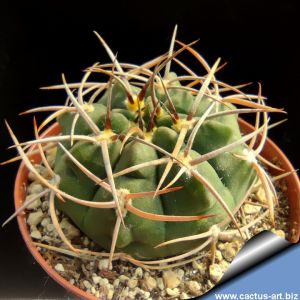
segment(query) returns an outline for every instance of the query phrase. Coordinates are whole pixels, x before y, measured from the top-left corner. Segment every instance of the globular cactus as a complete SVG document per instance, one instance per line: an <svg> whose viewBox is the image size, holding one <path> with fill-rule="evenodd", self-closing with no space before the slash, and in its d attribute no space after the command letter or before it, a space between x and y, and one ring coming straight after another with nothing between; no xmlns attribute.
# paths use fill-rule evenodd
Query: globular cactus
<svg viewBox="0 0 300 300"><path fill-rule="evenodd" d="M71 218L81 231L109 252L110 261L115 257L126 258L136 264L152 266L164 262L174 262L180 259L187 259L210 244L213 248L219 233L226 234L226 226L232 221L236 229L231 230L230 234L243 235L244 227L240 227L236 220L235 215L256 180L260 179L267 195L270 218L274 222L273 208L276 198L276 194L269 178L257 159L265 141L268 125L267 112L283 112L265 105L260 90L257 96L243 93L239 87L233 87L215 79L219 66L220 59L210 68L206 62L192 47L193 43L187 45L180 42L179 50L174 51L175 30L169 52L141 66L120 63L102 38L97 35L113 61L109 64L96 64L87 69L81 83L68 84L63 76L63 85L51 88L65 88L69 98L66 105L33 109L27 112L54 110L53 114L41 125L40 129L56 117L61 129L61 136L40 138L36 127L36 140L22 144L12 135L19 151L27 166L48 189L50 194L50 206L53 222L63 240L71 250L78 251L65 237L56 220L55 207ZM50 178L43 178L29 161L21 145L39 144L39 152L43 153L42 145L53 143L58 147L53 170L44 158L43 163L49 170ZM183 51L188 51L200 62L206 71L205 76L198 76L176 57ZM256 128L251 134L243 135L239 128L238 117L239 113L256 113ZM171 61L178 63L189 75L179 76L170 71ZM108 82L87 82L91 73L108 75ZM262 135L258 147L256 142L258 134ZM264 123L259 126L261 114ZM232 95L220 95L231 91ZM76 96L72 89L78 89ZM165 69L163 77L159 74ZM237 109L234 105L244 106Z"/></svg>

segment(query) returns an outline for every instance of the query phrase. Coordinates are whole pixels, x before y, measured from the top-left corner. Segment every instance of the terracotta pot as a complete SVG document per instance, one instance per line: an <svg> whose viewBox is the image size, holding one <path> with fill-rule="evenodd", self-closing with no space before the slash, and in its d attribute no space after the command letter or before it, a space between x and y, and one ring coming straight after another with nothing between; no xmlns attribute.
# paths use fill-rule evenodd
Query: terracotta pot
<svg viewBox="0 0 300 300"><path fill-rule="evenodd" d="M37 261L48 274L51 277L61 285L72 293L81 298L88 299L98 299L90 294L85 292L78 288L72 285L65 279L58 274L44 259L33 244L24 214L20 214L17 218L20 230L24 240L29 250ZM290 212L289 213L290 224L289 233L289 241L295 243L299 241L300 227L300 187L297 174L295 172L285 178L288 186L287 194L289 201ZM14 194L15 202L15 208L18 209L24 201L26 194L26 190L25 188L28 182L28 170L25 165L21 163L16 177ZM291 171L294 170L290 162L280 149L269 139L268 139L263 150L262 155L267 159L272 161L275 157L277 159L281 167L287 171ZM57 135L60 131L59 124L55 124L44 132L43 136L48 136ZM253 130L253 126L243 120L239 120L242 131L246 133ZM40 156L37 154L31 156L31 160L37 163L41 162Z"/></svg>

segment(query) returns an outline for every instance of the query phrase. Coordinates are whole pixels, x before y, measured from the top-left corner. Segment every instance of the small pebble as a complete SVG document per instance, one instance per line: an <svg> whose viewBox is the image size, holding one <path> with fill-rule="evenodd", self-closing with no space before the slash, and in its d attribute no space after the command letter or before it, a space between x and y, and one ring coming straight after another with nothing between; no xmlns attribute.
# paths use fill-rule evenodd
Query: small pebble
<svg viewBox="0 0 300 300"><path fill-rule="evenodd" d="M249 214L247 215L251 214L250 215L258 213L261 211L261 206L249 204L248 203L244 205L244 210L245 214Z"/></svg>
<svg viewBox="0 0 300 300"><path fill-rule="evenodd" d="M285 234L283 230L279 230L273 229L270 231L282 238L285 239Z"/></svg>
<svg viewBox="0 0 300 300"><path fill-rule="evenodd" d="M98 268L99 270L103 270L108 269L109 260L107 259L101 259L100 261L99 259Z"/></svg>
<svg viewBox="0 0 300 300"><path fill-rule="evenodd" d="M129 280L127 284L130 289L134 289L137 285L138 283L138 279L134 277L133 277L130 279Z"/></svg>
<svg viewBox="0 0 300 300"><path fill-rule="evenodd" d="M225 244L220 242L220 243L217 244L217 248L222 251L223 249L224 251L225 245Z"/></svg>
<svg viewBox="0 0 300 300"><path fill-rule="evenodd" d="M37 164L34 165L34 166L37 172L44 177L46 170L47 172L46 168L41 165ZM35 174L31 171L29 171L28 176L28 177L30 181L34 181L38 179L37 178Z"/></svg>
<svg viewBox="0 0 300 300"><path fill-rule="evenodd" d="M44 210L44 212L47 211L48 211L49 207L49 201L43 201L41 207L43 212Z"/></svg>
<svg viewBox="0 0 300 300"><path fill-rule="evenodd" d="M95 284L99 284L102 279L100 276L93 276L92 279L94 283Z"/></svg>
<svg viewBox="0 0 300 300"><path fill-rule="evenodd" d="M94 296L96 292L96 290L94 286L93 285L91 288L91 292Z"/></svg>
<svg viewBox="0 0 300 300"><path fill-rule="evenodd" d="M48 217L44 218L43 219L41 222L41 226L45 227L49 224L51 223L51 219Z"/></svg>
<svg viewBox="0 0 300 300"><path fill-rule="evenodd" d="M194 269L199 271L201 275L204 275L206 272L207 268L205 264L203 263L198 263L197 261L193 261L192 265Z"/></svg>
<svg viewBox="0 0 300 300"><path fill-rule="evenodd" d="M126 298L127 297L129 292L129 288L127 287L123 289L120 295L122 297Z"/></svg>
<svg viewBox="0 0 300 300"><path fill-rule="evenodd" d="M222 261L223 257L221 251L217 250L216 249L215 256L216 260L218 261Z"/></svg>
<svg viewBox="0 0 300 300"><path fill-rule="evenodd" d="M180 281L182 280L185 274L184 270L180 269L177 269L176 272L178 277Z"/></svg>
<svg viewBox="0 0 300 300"><path fill-rule="evenodd" d="M178 275L173 271L169 270L164 272L163 273L163 278L166 288L173 289L178 287L181 281L180 280L178 277Z"/></svg>
<svg viewBox="0 0 300 300"><path fill-rule="evenodd" d="M164 282L162 278L158 277L156 281L157 281L157 285L159 289L163 291L165 288Z"/></svg>
<svg viewBox="0 0 300 300"><path fill-rule="evenodd" d="M42 185L38 183L34 182L32 182L28 187L28 194L38 194L42 192L43 192L44 189Z"/></svg>
<svg viewBox="0 0 300 300"><path fill-rule="evenodd" d="M49 232L49 233L55 230L55 226L51 223L47 225L46 228L47 232Z"/></svg>
<svg viewBox="0 0 300 300"><path fill-rule="evenodd" d="M230 244L228 244L223 251L223 255L226 260L230 262L231 262L236 255L237 250Z"/></svg>
<svg viewBox="0 0 300 300"><path fill-rule="evenodd" d="M172 288L174 289L168 288L167 287L166 292L169 296L175 297L179 295L180 293L179 294L179 289L177 288Z"/></svg>
<svg viewBox="0 0 300 300"><path fill-rule="evenodd" d="M60 272L64 272L65 271L63 265L61 263L57 263L59 264L56 264L54 268L55 268L56 271Z"/></svg>
<svg viewBox="0 0 300 300"><path fill-rule="evenodd" d="M110 289L107 294L107 299L110 300L112 299L114 294L114 290Z"/></svg>
<svg viewBox="0 0 300 300"><path fill-rule="evenodd" d="M67 238L71 240L76 237L79 237L80 235L80 231L73 225L69 222L67 218L64 218L60 223L60 225L64 232Z"/></svg>
<svg viewBox="0 0 300 300"><path fill-rule="evenodd" d="M143 285L147 290L151 292L151 291L157 287L157 282L152 276L149 276L145 277L145 278L143 282Z"/></svg>
<svg viewBox="0 0 300 300"><path fill-rule="evenodd" d="M88 238L86 237L85 236L83 240L83 244L85 247L89 246L90 242Z"/></svg>
<svg viewBox="0 0 300 300"><path fill-rule="evenodd" d="M194 296L199 295L199 294L201 291L201 285L196 281L188 281L187 284L188 289Z"/></svg>
<svg viewBox="0 0 300 300"><path fill-rule="evenodd" d="M42 236L39 230L35 230L30 233L30 234L32 238L37 239L38 239L38 240L42 238Z"/></svg>
<svg viewBox="0 0 300 300"><path fill-rule="evenodd" d="M267 200L264 188L262 187L260 187L256 193L256 196L257 200L258 200L262 203L267 203Z"/></svg>
<svg viewBox="0 0 300 300"><path fill-rule="evenodd" d="M218 264L224 273L226 270L227 270L230 264L225 260L223 260L218 263Z"/></svg>
<svg viewBox="0 0 300 300"><path fill-rule="evenodd" d="M189 299L192 297L189 297L187 293L183 292L180 294L180 299Z"/></svg>
<svg viewBox="0 0 300 300"><path fill-rule="evenodd" d="M134 273L134 275L138 278L142 278L143 276L143 269L140 267L136 268L136 269Z"/></svg>
<svg viewBox="0 0 300 300"><path fill-rule="evenodd" d="M35 210L41 206L41 200L42 199L38 198L31 203L26 205L26 209L31 210ZM32 195L28 195L25 200L25 204L33 200L37 195L38 194L30 194Z"/></svg>
<svg viewBox="0 0 300 300"><path fill-rule="evenodd" d="M119 278L120 282L122 282L122 283L127 281L130 279L128 277L124 275L120 275Z"/></svg>
<svg viewBox="0 0 300 300"><path fill-rule="evenodd" d="M119 285L120 283L120 280L119 279L115 279L113 283L113 285L116 289Z"/></svg>
<svg viewBox="0 0 300 300"><path fill-rule="evenodd" d="M209 274L212 281L217 282L220 280L223 274L222 270L218 264L211 264L209 267Z"/></svg>
<svg viewBox="0 0 300 300"><path fill-rule="evenodd" d="M89 281L85 280L83 281L83 285L84 285L86 289L91 289L92 287L91 283Z"/></svg>
<svg viewBox="0 0 300 300"><path fill-rule="evenodd" d="M227 261L231 262L237 254L241 245L239 242L235 241L236 242L226 243L224 244L224 248L222 252L222 253L224 257Z"/></svg>
<svg viewBox="0 0 300 300"><path fill-rule="evenodd" d="M135 299L135 298L136 293L134 289L133 291L129 291L128 296L129 297L133 299Z"/></svg>
<svg viewBox="0 0 300 300"><path fill-rule="evenodd" d="M100 283L99 282L100 286L107 287L110 285L108 279L106 278L101 278Z"/></svg>
<svg viewBox="0 0 300 300"><path fill-rule="evenodd" d="M27 223L30 225L32 225L36 226L42 221L43 217L43 212L40 210L38 210L38 211L30 213L27 219Z"/></svg>

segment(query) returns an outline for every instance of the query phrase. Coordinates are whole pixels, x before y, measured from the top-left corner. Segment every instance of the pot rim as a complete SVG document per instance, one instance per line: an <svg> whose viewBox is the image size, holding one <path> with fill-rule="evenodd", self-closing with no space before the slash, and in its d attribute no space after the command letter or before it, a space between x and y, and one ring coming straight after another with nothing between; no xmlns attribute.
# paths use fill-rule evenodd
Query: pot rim
<svg viewBox="0 0 300 300"><path fill-rule="evenodd" d="M90 300L100 299L86 292L73 285L53 269L44 259L37 249L33 244L28 227L26 223L26 214L19 214L17 217L18 225L22 236L28 249L36 260L46 272L53 279L66 289L78 297ZM300 231L300 185L297 173L295 171L285 178L288 185L287 194L289 201L289 233L288 240L293 243L297 243L299 241ZM19 167L15 181L14 194L14 200L15 208L18 209L24 201L26 194L26 188L28 181L28 170L23 161ZM265 158L272 161L276 157L280 163L280 166L287 171L293 171L294 169L291 163L282 151L269 137L266 141L262 154ZM55 123L44 131L42 137L47 136L56 135L61 131L58 123ZM239 124L243 132L247 133L253 131L254 127L247 122L239 118ZM34 154L30 158L36 163L40 162L40 157L38 154ZM34 149L37 146L32 146L30 150Z"/></svg>

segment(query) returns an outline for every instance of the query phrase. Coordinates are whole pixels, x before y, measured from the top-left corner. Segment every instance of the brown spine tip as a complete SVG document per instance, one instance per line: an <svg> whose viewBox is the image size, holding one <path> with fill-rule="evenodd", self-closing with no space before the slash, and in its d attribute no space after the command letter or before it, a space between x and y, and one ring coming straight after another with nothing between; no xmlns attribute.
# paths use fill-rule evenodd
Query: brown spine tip
<svg viewBox="0 0 300 300"><path fill-rule="evenodd" d="M133 106L134 102L132 95L126 91L128 100L130 103L131 104L132 104Z"/></svg>
<svg viewBox="0 0 300 300"><path fill-rule="evenodd" d="M193 117L193 113L191 112L190 112L187 117L187 121L191 121Z"/></svg>
<svg viewBox="0 0 300 300"><path fill-rule="evenodd" d="M144 100L147 89L149 87L149 83L150 83L148 80L142 88L137 97L139 101L143 101Z"/></svg>
<svg viewBox="0 0 300 300"><path fill-rule="evenodd" d="M105 125L105 129L110 130L112 129L111 121L110 116L110 112L108 115L107 113Z"/></svg>

